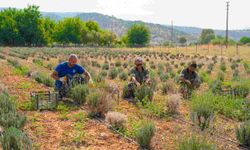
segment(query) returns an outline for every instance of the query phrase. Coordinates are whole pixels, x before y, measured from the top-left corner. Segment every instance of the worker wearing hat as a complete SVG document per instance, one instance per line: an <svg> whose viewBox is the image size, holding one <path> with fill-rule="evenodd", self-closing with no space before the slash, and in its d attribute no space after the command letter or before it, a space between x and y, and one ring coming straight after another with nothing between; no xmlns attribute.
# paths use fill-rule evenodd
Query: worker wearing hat
<svg viewBox="0 0 250 150"><path fill-rule="evenodd" d="M131 69L129 73L130 77L130 82L127 87L128 91L128 93L124 94L124 98L129 98L134 97L134 90L136 86L139 86L145 83L146 84L150 84L150 81L149 72L143 65L143 59L141 57L137 57L134 62L135 66Z"/></svg>

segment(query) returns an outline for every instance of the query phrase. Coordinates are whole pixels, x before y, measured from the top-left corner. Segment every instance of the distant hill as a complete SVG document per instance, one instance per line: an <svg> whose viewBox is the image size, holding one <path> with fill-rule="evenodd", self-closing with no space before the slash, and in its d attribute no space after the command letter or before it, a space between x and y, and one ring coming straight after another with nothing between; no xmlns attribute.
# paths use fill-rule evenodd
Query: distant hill
<svg viewBox="0 0 250 150"><path fill-rule="evenodd" d="M151 44L157 44L162 43L166 41L170 41L171 39L171 26L167 25L156 24L143 22L141 21L129 21L117 18L113 16L104 15L99 13L91 13L71 12L42 12L43 17L49 17L57 21L62 19L66 17L80 17L80 19L84 21L92 20L97 21L101 28L112 31L118 35L119 37L125 34L129 27L134 24L137 23L141 23L146 25L150 30L152 34ZM179 37L183 36L187 38L189 42L193 42L197 40L202 30L202 28L193 27L179 26L174 26L174 38L173 36L174 41L178 41ZM239 40L242 36L246 36L250 37L250 31L249 29L247 30L230 30L229 33L229 37L235 40ZM216 34L221 36L225 36L225 31L223 30L216 30L217 29L214 30ZM6 9L0 7L0 10Z"/></svg>
<svg viewBox="0 0 250 150"><path fill-rule="evenodd" d="M97 13L75 13L75 17L79 17L81 20L86 21L92 20L97 21L101 28L109 30L115 32L119 37L123 35L127 32L128 28L134 24L137 23L145 24L150 30L152 35L151 44L157 44L162 43L171 39L171 28L163 25L157 24L147 23L140 21L127 21L113 17L113 16L104 15ZM174 35L173 39L176 41L181 36L185 36L189 41L193 41L196 40L196 37L186 33L178 30L174 30ZM62 13L43 13L44 16L47 16L53 19L58 20L62 19L68 16L63 16Z"/></svg>
<svg viewBox="0 0 250 150"><path fill-rule="evenodd" d="M171 37L171 26L167 25L163 25L150 23L146 23L141 21L129 21L121 19L111 16L105 15L98 13L71 13L71 17L79 17L84 21L93 20L99 23L100 27L114 32L119 36L123 35L132 24L138 23L142 23L149 27L150 30L152 34L152 40L151 42L155 44L164 42L165 41L170 41ZM197 40L202 30L202 28L193 27L179 26L174 26L174 40L177 41L179 37L183 36L187 38L189 42L193 42L193 41ZM230 30L229 33L229 37L235 40L239 40L242 36L249 36L250 38L250 30ZM68 16L68 14L64 16L64 13L52 13L48 14L42 13L46 16L48 16L56 20L59 20L63 18ZM216 35L225 36L225 31L223 30L216 30L215 28L214 32L215 31Z"/></svg>
<svg viewBox="0 0 250 150"><path fill-rule="evenodd" d="M246 36L250 37L250 30L248 29L245 29L241 30L229 30L229 37L235 40L239 40L241 37ZM202 28L190 27L179 26L175 26L174 28L181 31L192 35L198 37L200 34L202 30ZM225 36L225 30L215 30L217 29L214 30L216 35Z"/></svg>

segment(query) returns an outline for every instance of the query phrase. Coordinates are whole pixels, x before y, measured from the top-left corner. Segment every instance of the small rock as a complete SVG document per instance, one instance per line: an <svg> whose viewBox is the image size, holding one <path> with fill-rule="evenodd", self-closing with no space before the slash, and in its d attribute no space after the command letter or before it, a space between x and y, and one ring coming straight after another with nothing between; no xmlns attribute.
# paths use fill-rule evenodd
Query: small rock
<svg viewBox="0 0 250 150"><path fill-rule="evenodd" d="M100 133L99 138L98 139L102 140L106 140L107 138L107 134L105 133Z"/></svg>

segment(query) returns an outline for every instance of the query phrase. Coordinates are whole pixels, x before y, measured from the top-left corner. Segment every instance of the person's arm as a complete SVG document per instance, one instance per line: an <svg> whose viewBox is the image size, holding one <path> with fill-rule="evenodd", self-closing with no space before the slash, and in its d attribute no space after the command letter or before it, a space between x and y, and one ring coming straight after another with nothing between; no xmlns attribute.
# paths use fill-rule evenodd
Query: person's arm
<svg viewBox="0 0 250 150"><path fill-rule="evenodd" d="M133 68L129 73L129 74L131 77L131 82L135 83L138 87L140 84L136 79L135 74L133 70Z"/></svg>
<svg viewBox="0 0 250 150"><path fill-rule="evenodd" d="M58 76L58 72L57 71L53 71L51 75L51 77L55 80L59 80L60 78Z"/></svg>
<svg viewBox="0 0 250 150"><path fill-rule="evenodd" d="M151 83L150 74L149 76L149 71L148 70L146 71L145 82L146 84L150 84Z"/></svg>
<svg viewBox="0 0 250 150"><path fill-rule="evenodd" d="M134 83L138 86L141 84L136 80L135 76L132 76L131 79L132 82Z"/></svg>
<svg viewBox="0 0 250 150"><path fill-rule="evenodd" d="M94 83L93 82L92 78L89 72L85 70L83 74L87 77L90 83Z"/></svg>
<svg viewBox="0 0 250 150"><path fill-rule="evenodd" d="M186 83L189 85L191 85L191 82L188 80L184 78L184 74L185 70L183 70L180 75L180 80L181 82Z"/></svg>

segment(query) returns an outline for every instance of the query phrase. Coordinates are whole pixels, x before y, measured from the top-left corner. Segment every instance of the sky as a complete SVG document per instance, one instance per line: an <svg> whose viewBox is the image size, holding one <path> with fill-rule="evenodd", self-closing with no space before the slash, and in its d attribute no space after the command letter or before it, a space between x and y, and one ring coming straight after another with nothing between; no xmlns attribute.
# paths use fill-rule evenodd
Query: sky
<svg viewBox="0 0 250 150"><path fill-rule="evenodd" d="M101 13L107 15L112 15L118 18L129 20L139 20L147 22L170 25L172 20L175 25L182 26L197 27L206 28L221 29L225 29L226 23L225 24L226 16L226 1L230 1L229 16L229 29L243 29L250 28L249 12L250 0L0 0L0 7L8 7L23 8L33 4L40 6L40 11L47 12L96 12Z"/></svg>

